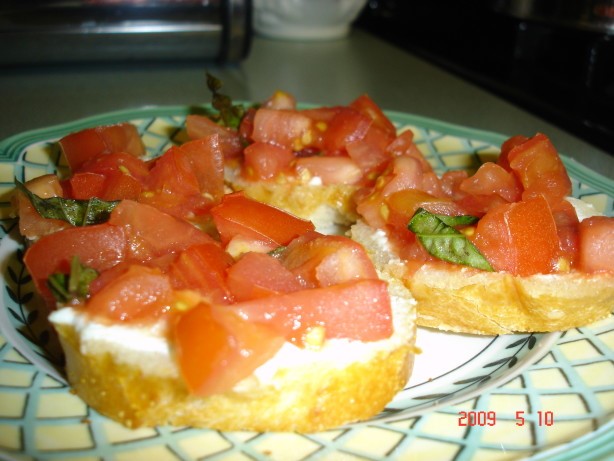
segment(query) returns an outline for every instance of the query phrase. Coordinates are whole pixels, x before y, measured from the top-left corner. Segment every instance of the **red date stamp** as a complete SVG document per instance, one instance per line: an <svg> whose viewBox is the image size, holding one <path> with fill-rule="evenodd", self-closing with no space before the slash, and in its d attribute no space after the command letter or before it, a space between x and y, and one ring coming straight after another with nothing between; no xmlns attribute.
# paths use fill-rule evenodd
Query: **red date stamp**
<svg viewBox="0 0 614 461"><path fill-rule="evenodd" d="M495 426L497 422L496 412L492 411L459 411L458 425L466 427L479 426ZM537 417L535 421L538 426L554 426L554 413L551 411L542 411L540 410L535 413ZM528 417L525 416L525 411L517 411L515 414L515 422L517 426L524 426Z"/></svg>

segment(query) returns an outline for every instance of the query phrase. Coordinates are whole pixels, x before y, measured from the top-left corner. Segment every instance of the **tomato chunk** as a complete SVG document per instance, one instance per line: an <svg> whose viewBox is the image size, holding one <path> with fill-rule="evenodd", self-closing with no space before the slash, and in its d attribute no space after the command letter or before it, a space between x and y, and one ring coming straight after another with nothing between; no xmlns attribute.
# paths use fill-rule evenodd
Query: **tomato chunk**
<svg viewBox="0 0 614 461"><path fill-rule="evenodd" d="M307 116L295 110L279 110L264 108L260 108L255 112L253 130L251 135L254 141L269 143L288 149L296 151L300 150L310 144L313 139L313 131L312 120Z"/></svg>
<svg viewBox="0 0 614 461"><path fill-rule="evenodd" d="M138 132L135 126L129 123L119 123L117 124L85 129L78 132L72 133L60 139L59 143L70 167L72 171L76 171L87 161L101 154L107 154L120 152L124 152L139 157L145 155L145 148Z"/></svg>
<svg viewBox="0 0 614 461"><path fill-rule="evenodd" d="M312 222L298 218L279 209L248 198L240 192L224 196L222 202L211 210L213 219L221 237L222 243L227 244L234 236L241 235L258 240L274 243L279 246L286 245L296 237L315 228Z"/></svg>
<svg viewBox="0 0 614 461"><path fill-rule="evenodd" d="M367 94L363 94L351 103L350 107L355 110L368 117L373 121L373 125L377 127L390 136L394 137L396 134L396 129L394 125L377 104Z"/></svg>
<svg viewBox="0 0 614 461"><path fill-rule="evenodd" d="M593 216L581 221L579 227L579 242L580 250L579 263L580 269L586 272L609 271L614 271L614 218L602 216Z"/></svg>
<svg viewBox="0 0 614 461"><path fill-rule="evenodd" d="M226 308L214 308L207 304L203 303L179 315L173 329L173 338L176 346L179 365L183 379L191 393L204 396L226 392L243 379L249 376L261 365L274 356L286 340L269 326L245 320Z"/></svg>
<svg viewBox="0 0 614 461"><path fill-rule="evenodd" d="M109 220L109 224L123 228L128 242L128 256L133 260L143 262L170 253L178 252L196 244L206 244L214 242L213 238L187 222L176 218L159 210L152 206L125 199L112 212Z"/></svg>
<svg viewBox="0 0 614 461"><path fill-rule="evenodd" d="M304 290L238 303L228 307L240 315L245 320L269 324L288 339L299 344L303 344L304 336L312 327L323 327L325 339L342 338L367 342L389 338L393 331L391 306L386 283L380 280L359 280L329 287Z"/></svg>
<svg viewBox="0 0 614 461"><path fill-rule="evenodd" d="M212 303L222 304L231 302L232 296L226 283L226 271L234 262L230 255L223 250L217 242L194 245L181 252L177 259L170 266L169 271L174 288L182 289L191 289L199 291L202 295L210 299Z"/></svg>
<svg viewBox="0 0 614 461"><path fill-rule="evenodd" d="M276 294L293 292L303 288L298 278L277 259L265 253L250 252L243 255L227 272L227 283L237 302L260 298Z"/></svg>
<svg viewBox="0 0 614 461"><path fill-rule="evenodd" d="M518 177L524 188L522 199L531 198L540 195L544 195L551 206L555 206L563 199L571 193L571 181L557 151L548 138L542 134L538 134L524 142L516 145L510 149L507 158L510 167Z"/></svg>
<svg viewBox="0 0 614 461"><path fill-rule="evenodd" d="M277 146L269 143L255 142L244 149L244 173L248 180L270 180L282 173L290 170L290 164L295 158L293 152L289 149Z"/></svg>
<svg viewBox="0 0 614 461"><path fill-rule="evenodd" d="M539 196L529 200L499 206L491 210L478 222L475 234L473 239L475 244L496 271L506 271L514 275L526 276L538 273L549 273L554 271L559 253L559 241L555 221L548 203L544 197Z"/></svg>
<svg viewBox="0 0 614 461"><path fill-rule="evenodd" d="M303 282L304 286L315 287L325 287L351 281L367 279L377 279L377 274L372 262L361 245L346 237L340 236L325 236L315 233L309 233L295 240L281 253L280 257L282 264Z"/></svg>
<svg viewBox="0 0 614 461"><path fill-rule="evenodd" d="M54 299L46 284L48 277L54 273L69 273L71 259L76 255L82 264L100 272L109 269L125 259L128 251L126 239L123 229L107 224L99 224L85 227L73 227L42 237L29 247L24 256L24 262L33 280L37 290L50 305L54 305Z"/></svg>
<svg viewBox="0 0 614 461"><path fill-rule="evenodd" d="M206 138L213 135L218 135L220 146L225 158L231 158L239 156L242 152L243 148L240 136L238 132L229 128L217 124L207 116L195 114L191 114L186 117L186 127L188 136L193 140Z"/></svg>
<svg viewBox="0 0 614 461"><path fill-rule="evenodd" d="M95 316L100 315L112 320L123 322L143 321L155 319L170 310L173 299L173 293L169 278L158 269L139 265L131 265L116 278L110 281L92 297L88 301L85 308L87 313Z"/></svg>
<svg viewBox="0 0 614 461"><path fill-rule="evenodd" d="M339 157L333 156L329 157L323 156L312 156L297 159L296 164L296 170L299 172L306 170L313 176L320 178L323 185L340 184L355 184L359 182L363 175L362 171L354 161L348 157Z"/></svg>

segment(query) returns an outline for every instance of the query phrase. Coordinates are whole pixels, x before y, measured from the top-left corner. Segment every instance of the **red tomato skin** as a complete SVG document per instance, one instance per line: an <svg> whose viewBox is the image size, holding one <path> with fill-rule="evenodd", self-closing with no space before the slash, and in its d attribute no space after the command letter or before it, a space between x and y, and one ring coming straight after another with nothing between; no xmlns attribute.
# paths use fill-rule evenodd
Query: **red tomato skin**
<svg viewBox="0 0 614 461"><path fill-rule="evenodd" d="M462 206L472 209L463 202L465 201L472 202L477 205L471 214L482 215L487 212L489 208L493 207L502 203L512 203L520 200L522 196L522 188L515 176L507 171L502 167L492 162L488 162L481 165L475 174L462 181L459 185L459 192L469 195L460 201Z"/></svg>
<svg viewBox="0 0 614 461"><path fill-rule="evenodd" d="M537 134L526 142L516 145L509 151L508 158L510 167L518 177L524 189L522 195L523 200L542 195L548 200L549 204L553 207L571 193L571 181L557 151L548 138L542 134Z"/></svg>
<svg viewBox="0 0 614 461"><path fill-rule="evenodd" d="M579 223L579 245L580 249L579 262L579 266L580 270L590 273L594 272L605 271L614 272L614 218L602 216L594 216L585 219Z"/></svg>
<svg viewBox="0 0 614 461"><path fill-rule="evenodd" d="M342 338L367 342L389 338L393 331L391 306L386 283L380 280L359 280L329 287L310 289L237 303L229 307L244 319L253 322L268 324L289 340L301 346L304 334L311 328L319 326L325 328L326 339Z"/></svg>
<svg viewBox="0 0 614 461"><path fill-rule="evenodd" d="M349 107L370 118L373 122L374 126L380 129L388 135L394 138L396 135L396 129L394 125L388 117L384 113L380 107L366 94L363 94L351 103L350 103Z"/></svg>
<svg viewBox="0 0 614 461"><path fill-rule="evenodd" d="M114 125L101 126L82 130L78 132L72 133L60 139L59 143L66 158L69 166L73 172L77 170L87 161L101 154L109 154L119 152L124 152L139 157L145 155L145 148L142 142L138 131L135 126L128 123L119 123Z"/></svg>
<svg viewBox="0 0 614 461"><path fill-rule="evenodd" d="M521 135L517 135L508 139L502 144L500 154L497 160L497 164L499 165L507 171L511 172L513 171L509 163L509 154L515 147L520 145L528 141L529 139L528 137Z"/></svg>
<svg viewBox="0 0 614 461"><path fill-rule="evenodd" d="M301 150L309 144L309 140L313 134L313 122L309 117L296 110L280 110L261 108L255 112L252 136L253 140L272 144L295 151Z"/></svg>
<svg viewBox="0 0 614 461"><path fill-rule="evenodd" d="M265 253L250 252L245 254L233 265L227 271L227 282L236 302L251 300L282 293L297 291L303 288L300 282L294 274L286 268L275 258Z"/></svg>
<svg viewBox="0 0 614 461"><path fill-rule="evenodd" d="M305 234L291 242L285 250L279 256L281 263L298 278L305 287L325 287L358 280L371 279L378 279L377 274L371 260L362 246L347 237L339 236L324 236L314 232Z"/></svg>
<svg viewBox="0 0 614 461"><path fill-rule="evenodd" d="M296 170L299 174L303 171L308 171L310 175L321 179L323 185L345 184L350 185L359 183L363 176L363 172L355 162L350 157L341 157L311 156L297 159L295 163Z"/></svg>
<svg viewBox="0 0 614 461"><path fill-rule="evenodd" d="M132 260L142 262L170 253L179 252L195 244L206 244L215 242L212 237L185 221L181 220L148 205L129 200L123 200L113 211L108 222L112 225L123 228L128 244L127 256Z"/></svg>
<svg viewBox="0 0 614 461"><path fill-rule="evenodd" d="M214 203L218 203L221 198L224 194L224 155L219 136L210 136L205 138L188 142L180 146L180 149L185 156L191 167L198 181L200 192L211 197Z"/></svg>
<svg viewBox="0 0 614 461"><path fill-rule="evenodd" d="M295 160L293 152L289 149L267 143L259 142L255 142L244 149L244 159L243 172L245 177L249 180L262 181L272 180L285 172L291 172L290 164Z"/></svg>
<svg viewBox="0 0 614 461"><path fill-rule="evenodd" d="M89 199L95 197L102 197L104 190L106 179L104 175L95 173L85 172L81 173L77 173L71 176L68 181L70 193L70 197L76 199Z"/></svg>
<svg viewBox="0 0 614 461"><path fill-rule="evenodd" d="M248 238L273 243L279 246L287 245L291 240L304 233L316 229L312 223L289 214L279 209L247 198L242 192L224 195L220 204L211 209L211 213L215 224L220 234L221 240L224 245L237 235L242 235Z"/></svg>
<svg viewBox="0 0 614 461"><path fill-rule="evenodd" d="M77 256L83 265L91 267L99 272L109 269L125 259L128 251L126 239L123 229L106 224L99 224L85 227L71 227L55 233L42 237L28 248L24 257L24 262L31 276L38 291L51 307L55 304L54 299L46 284L48 277L54 273L69 273L72 256Z"/></svg>
<svg viewBox="0 0 614 461"><path fill-rule="evenodd" d="M88 314L96 317L101 316L114 322L128 323L139 322L148 322L158 318L170 310L173 299L173 291L169 279L158 269L140 265L131 265L117 277L111 280L86 302L85 310Z"/></svg>
<svg viewBox="0 0 614 461"><path fill-rule="evenodd" d="M548 203L544 197L539 196L532 199L499 206L491 210L478 222L473 240L476 246L489 262L494 270L508 272L514 275L525 276L541 273L550 273L554 271L560 253L558 236L555 221Z"/></svg>
<svg viewBox="0 0 614 461"><path fill-rule="evenodd" d="M233 296L226 281L226 272L234 262L230 255L223 250L217 242L193 245L182 251L174 262L170 264L169 273L174 289L190 289L198 291L212 303L225 304L232 302Z"/></svg>
<svg viewBox="0 0 614 461"><path fill-rule="evenodd" d="M194 395L205 396L219 394L228 391L243 379L248 377L261 365L271 359L284 344L285 339L268 326L244 320L224 306L213 307L202 302L188 311L178 314L173 326L173 342L176 346L177 356L182 377L189 391Z"/></svg>
<svg viewBox="0 0 614 461"><path fill-rule="evenodd" d="M347 107L343 107L339 109L330 122L324 134L324 149L329 153L334 153L345 150L348 143L358 141L364 138L373 123L373 120L357 111Z"/></svg>
<svg viewBox="0 0 614 461"><path fill-rule="evenodd" d="M186 129L189 138L193 140L202 139L214 135L218 136L221 149L225 158L235 158L241 155L243 147L239 132L227 127L219 125L206 116L195 114L191 114L186 117Z"/></svg>
<svg viewBox="0 0 614 461"><path fill-rule="evenodd" d="M552 209L553 216L555 221L559 241L560 257L566 261L570 268L576 267L579 255L579 221L574 207L567 200L563 200L557 206Z"/></svg>

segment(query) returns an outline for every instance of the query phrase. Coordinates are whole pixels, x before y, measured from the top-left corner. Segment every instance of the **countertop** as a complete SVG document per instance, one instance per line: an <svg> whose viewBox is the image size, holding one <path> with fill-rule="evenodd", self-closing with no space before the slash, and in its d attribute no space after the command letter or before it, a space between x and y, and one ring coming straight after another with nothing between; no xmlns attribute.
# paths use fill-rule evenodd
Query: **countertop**
<svg viewBox="0 0 614 461"><path fill-rule="evenodd" d="M292 93L299 101L327 105L348 103L362 93L368 93L382 108L415 114L469 127L509 135L542 132L548 135L560 152L610 178L614 178L614 156L595 147L495 96L357 28L346 38L334 41L308 42L278 41L255 36L249 57L241 63L222 65L211 62L146 62L76 64L3 68L0 72L0 100L2 104L0 139L28 130L53 125L104 112L153 105L191 105L210 101L205 82L205 71L212 72L224 82L223 91L236 99L259 101L265 99L279 88Z"/></svg>

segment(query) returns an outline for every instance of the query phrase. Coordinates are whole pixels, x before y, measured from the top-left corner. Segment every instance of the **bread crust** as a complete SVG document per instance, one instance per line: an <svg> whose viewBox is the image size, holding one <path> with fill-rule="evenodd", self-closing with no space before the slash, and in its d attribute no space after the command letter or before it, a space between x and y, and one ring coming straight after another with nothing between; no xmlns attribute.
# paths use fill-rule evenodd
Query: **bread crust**
<svg viewBox="0 0 614 461"><path fill-rule="evenodd" d="M351 228L351 237L365 247L378 270L391 278L402 280L417 302L417 325L461 333L492 335L520 332L547 332L560 331L587 325L608 317L614 308L614 273L590 273L573 272L557 274L543 274L521 277L501 272L487 272L467 267L441 263L427 263L411 273L389 243L384 231L371 228L365 223L360 221Z"/></svg>
<svg viewBox="0 0 614 461"><path fill-rule="evenodd" d="M131 428L168 424L178 426L205 427L220 430L280 431L315 432L371 417L379 412L407 382L413 363L413 340L389 351L379 351L370 360L355 362L344 368L324 364L297 366L280 370L283 387L262 386L249 392L230 391L223 394L206 397L191 396L179 377L144 374L141 368L119 362L108 352L82 353L79 333L72 325L59 323L56 327L66 356L68 380L76 393L88 404L101 413Z"/></svg>
<svg viewBox="0 0 614 461"><path fill-rule="evenodd" d="M614 275L606 273L589 274L576 272L521 277L499 272L491 273L468 268L448 267L426 264L417 271L405 277L405 282L417 301L418 325L456 332L492 335L519 332L547 332L560 331L590 324L608 317L614 307Z"/></svg>

